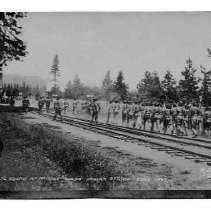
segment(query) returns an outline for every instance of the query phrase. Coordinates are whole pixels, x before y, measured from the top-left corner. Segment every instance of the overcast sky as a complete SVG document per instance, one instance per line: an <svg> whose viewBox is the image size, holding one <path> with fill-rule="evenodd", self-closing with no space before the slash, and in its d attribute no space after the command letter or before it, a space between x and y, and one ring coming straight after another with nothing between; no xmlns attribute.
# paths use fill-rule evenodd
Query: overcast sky
<svg viewBox="0 0 211 210"><path fill-rule="evenodd" d="M207 57L207 53L206 49L211 46L211 13L183 13L176 13L28 13L28 16L21 22L24 32L22 36L27 43L29 53L23 62L13 62L6 67L5 72L9 73L27 75L36 75L48 78L55 54L59 56L61 75L60 79L65 85L68 80L72 80L77 73L82 82L92 85L100 85L104 77L107 70L110 70L113 78L116 78L118 71L123 71L127 82L130 88L134 89L143 76L146 70L157 71L162 78L166 70L170 69L178 80L189 56L192 59L196 68L202 64L207 67L211 67L211 59Z"/></svg>

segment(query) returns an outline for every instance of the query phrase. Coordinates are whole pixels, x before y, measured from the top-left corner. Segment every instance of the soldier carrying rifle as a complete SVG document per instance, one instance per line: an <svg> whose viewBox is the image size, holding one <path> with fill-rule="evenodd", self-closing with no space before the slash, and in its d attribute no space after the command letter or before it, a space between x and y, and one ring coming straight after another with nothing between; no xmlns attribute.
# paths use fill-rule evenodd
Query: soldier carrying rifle
<svg viewBox="0 0 211 210"><path fill-rule="evenodd" d="M54 104L54 108L55 112L53 120L56 120L58 114L60 116L60 120L62 120L62 114L61 116L62 109L62 105L60 101L60 99L58 96L57 99L55 103Z"/></svg>
<svg viewBox="0 0 211 210"><path fill-rule="evenodd" d="M91 116L91 123L96 122L94 123L98 124L98 115L100 111L100 109L101 109L99 104L96 103L97 98L96 100L96 98L93 98L91 104L89 105Z"/></svg>
<svg viewBox="0 0 211 210"><path fill-rule="evenodd" d="M24 112L27 113L28 112L29 104L30 106L30 101L29 101L27 96L26 95L22 101L22 107Z"/></svg>

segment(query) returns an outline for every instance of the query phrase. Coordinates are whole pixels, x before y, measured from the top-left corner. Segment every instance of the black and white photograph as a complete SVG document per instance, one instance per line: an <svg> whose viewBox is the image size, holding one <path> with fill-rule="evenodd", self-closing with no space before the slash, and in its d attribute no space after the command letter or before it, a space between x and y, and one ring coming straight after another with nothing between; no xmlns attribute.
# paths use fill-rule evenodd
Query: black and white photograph
<svg viewBox="0 0 211 210"><path fill-rule="evenodd" d="M211 26L211 12L93 12L0 12L0 199L34 199L109 198L211 198Z"/></svg>

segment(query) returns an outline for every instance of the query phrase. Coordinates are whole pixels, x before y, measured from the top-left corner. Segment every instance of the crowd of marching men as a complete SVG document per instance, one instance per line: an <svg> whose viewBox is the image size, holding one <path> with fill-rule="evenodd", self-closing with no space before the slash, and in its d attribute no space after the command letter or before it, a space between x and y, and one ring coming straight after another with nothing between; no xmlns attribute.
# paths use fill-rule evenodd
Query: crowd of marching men
<svg viewBox="0 0 211 210"><path fill-rule="evenodd" d="M210 136L211 132L211 108L190 104L181 106L178 104L168 104L168 106L164 103L165 104L151 103L137 103L139 104L131 103L111 103L108 109L107 123L109 123L111 117L115 118L119 114L121 113L122 125L132 126L134 128L146 130L147 129L153 132L154 131L166 134L167 133L174 134L178 136L187 136L191 135L192 137L203 136Z"/></svg>
<svg viewBox="0 0 211 210"><path fill-rule="evenodd" d="M123 102L113 101L108 103L104 108L105 116L106 123L116 123L116 118L120 119L122 125L144 130L154 131L166 134L174 134L178 136L190 136L194 137L201 136L211 136L211 108L207 107L203 107L198 104L188 104L184 105L176 104L143 103ZM53 107L55 111L54 120L59 114L61 118L62 109L66 115L67 109L71 106L72 108L72 114L76 114L76 110L82 110L91 117L91 123L97 124L100 113L102 109L102 103L98 102L94 97L91 101L72 101L71 105L66 99L64 99L61 104L59 97L54 103ZM38 101L39 110L41 110L45 102L47 113L50 106L50 98L43 100L42 99Z"/></svg>
<svg viewBox="0 0 211 210"><path fill-rule="evenodd" d="M54 111L54 121L59 115L62 120L62 113L66 114L70 114L69 110L72 109L71 114L77 114L78 110L92 118L91 119L91 123L98 124L99 115L104 115L104 120L107 123L117 123L117 119L121 125L144 130L148 130L152 132L158 132L166 134L174 134L178 136L190 136L194 137L201 136L211 136L211 107L203 107L199 104L188 104L184 105L176 104L142 103L125 102L111 101L105 106L102 114L101 111L103 105L94 98L90 101L78 101L74 100L70 101L66 99L61 100L58 96L54 101L49 97L42 97L37 101L38 105L39 113L41 113L45 107L46 112L49 112L51 106ZM25 96L22 101L23 110L27 112L31 101ZM15 100L12 96L10 99L10 105L14 107Z"/></svg>

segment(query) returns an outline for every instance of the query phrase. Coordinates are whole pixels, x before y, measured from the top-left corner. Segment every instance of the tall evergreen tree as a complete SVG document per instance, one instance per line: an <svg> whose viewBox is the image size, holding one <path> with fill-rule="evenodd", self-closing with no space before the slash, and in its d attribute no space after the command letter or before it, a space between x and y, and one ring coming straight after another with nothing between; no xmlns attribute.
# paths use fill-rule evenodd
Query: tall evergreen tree
<svg viewBox="0 0 211 210"><path fill-rule="evenodd" d="M56 82L57 81L57 77L60 76L59 62L58 55L55 55L53 62L53 64L51 68L50 72L53 76L53 81Z"/></svg>
<svg viewBox="0 0 211 210"><path fill-rule="evenodd" d="M208 70L202 66L200 66L201 68L201 72L203 75L202 83L201 92L200 90L201 94L202 98L201 97L201 102L206 106L210 106L211 104L211 70Z"/></svg>
<svg viewBox="0 0 211 210"><path fill-rule="evenodd" d="M198 95L198 85L199 79L197 79L195 75L196 71L196 70L193 66L192 60L190 58L186 61L187 65L182 73L181 73L184 78L179 81L179 85L180 93L179 92L180 98L182 97L185 101L186 102L198 101L199 100Z"/></svg>
<svg viewBox="0 0 211 210"><path fill-rule="evenodd" d="M118 74L116 81L114 83L114 90L119 96L121 100L125 100L127 98L128 90L128 86L124 81L124 76L122 71L121 70Z"/></svg>
<svg viewBox="0 0 211 210"><path fill-rule="evenodd" d="M6 95L10 97L12 94L12 87L9 83L6 88Z"/></svg>
<svg viewBox="0 0 211 210"><path fill-rule="evenodd" d="M137 86L139 97L144 100L160 100L161 96L162 98L163 93L161 83L158 74L155 72L152 73L148 71L146 71L145 74L145 76Z"/></svg>
<svg viewBox="0 0 211 210"><path fill-rule="evenodd" d="M71 81L68 81L68 82L65 89L65 97L68 98L74 98L73 85Z"/></svg>
<svg viewBox="0 0 211 210"><path fill-rule="evenodd" d="M18 84L15 84L12 92L12 95L16 97L17 96L19 95L19 88Z"/></svg>
<svg viewBox="0 0 211 210"><path fill-rule="evenodd" d="M0 74L3 66L6 66L8 61L16 60L20 60L21 58L26 56L27 52L26 51L26 43L21 40L19 35L22 33L22 28L19 24L18 26L18 21L26 16L26 13L20 12L9 12L3 13L5 12L0 12Z"/></svg>
<svg viewBox="0 0 211 210"><path fill-rule="evenodd" d="M73 83L73 87L74 99L76 99L80 98L84 96L84 92L83 85L80 80L78 76L79 75L76 75L74 80Z"/></svg>
<svg viewBox="0 0 211 210"><path fill-rule="evenodd" d="M164 80L161 82L164 93L165 96L167 100L173 101L177 101L177 91L175 85L176 85L176 81L173 76L171 72L172 71L167 70L165 75L164 76Z"/></svg>
<svg viewBox="0 0 211 210"><path fill-rule="evenodd" d="M102 82L102 87L104 96L106 100L110 100L110 94L113 88L113 82L110 75L110 71L107 71L104 79Z"/></svg>
<svg viewBox="0 0 211 210"><path fill-rule="evenodd" d="M4 82L3 87L3 92L7 92L6 91L7 86Z"/></svg>

